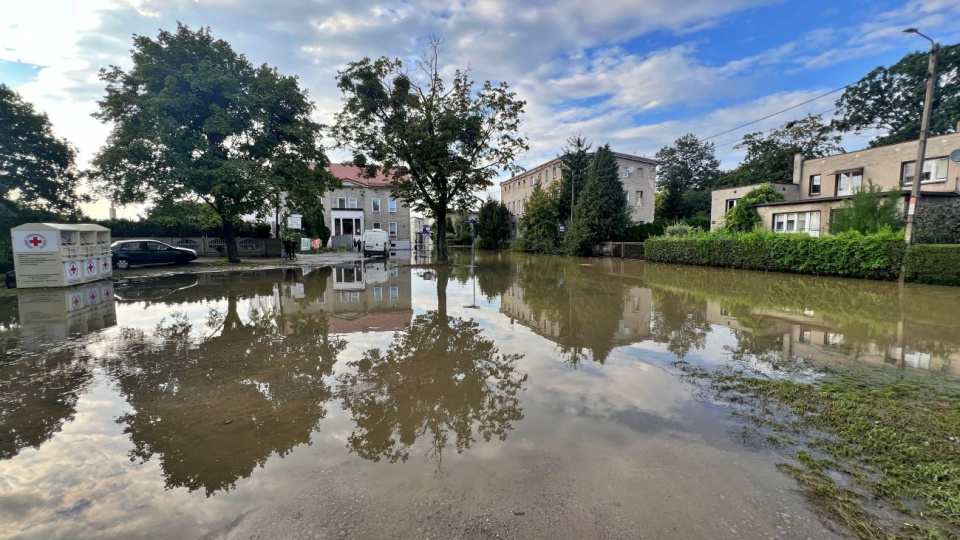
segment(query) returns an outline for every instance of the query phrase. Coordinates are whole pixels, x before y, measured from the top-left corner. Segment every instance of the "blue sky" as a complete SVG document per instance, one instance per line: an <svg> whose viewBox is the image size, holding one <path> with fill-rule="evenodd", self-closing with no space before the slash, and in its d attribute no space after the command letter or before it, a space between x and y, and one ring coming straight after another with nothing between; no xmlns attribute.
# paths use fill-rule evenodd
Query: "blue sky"
<svg viewBox="0 0 960 540"><path fill-rule="evenodd" d="M282 73L298 75L317 105L316 119L328 124L341 105L333 75L348 62L366 56L415 57L432 34L445 39L442 61L447 69L470 65L476 79L506 80L528 103L523 128L532 148L518 163L528 167L557 154L568 137L579 132L595 144L609 143L618 151L649 156L688 131L704 138L855 81L878 65L893 63L909 51L923 49L926 41L900 31L914 25L944 44L960 42L960 3L955 0L806 1L724 0L606 0L600 3L571 0L413 0L377 3L354 0L112 0L5 2L0 30L0 79L50 115L57 133L77 145L82 165L86 165L105 139L108 128L90 117L104 89L96 74L101 67L113 64L128 68L132 34L155 35L158 28L173 29L178 19L193 27L207 26L255 62L276 65ZM809 112L831 114L835 95L714 140L724 167L734 167L742 156L734 145L745 132L769 130ZM847 150L863 146L872 134L848 135L843 142ZM105 217L109 205L99 200L85 209L93 217ZM131 217L143 208L127 208L119 213ZM343 159L344 154L331 148L332 159Z"/></svg>

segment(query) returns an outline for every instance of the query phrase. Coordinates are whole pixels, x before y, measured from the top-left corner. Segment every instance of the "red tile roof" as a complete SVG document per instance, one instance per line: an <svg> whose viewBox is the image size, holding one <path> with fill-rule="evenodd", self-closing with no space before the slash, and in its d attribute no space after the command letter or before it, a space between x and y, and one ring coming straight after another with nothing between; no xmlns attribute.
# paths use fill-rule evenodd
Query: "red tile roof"
<svg viewBox="0 0 960 540"><path fill-rule="evenodd" d="M330 164L330 171L334 176L342 180L351 182L368 187L387 187L391 182L391 178L387 177L382 171L378 171L377 175L372 178L367 178L362 175L362 169L351 165L341 164Z"/></svg>

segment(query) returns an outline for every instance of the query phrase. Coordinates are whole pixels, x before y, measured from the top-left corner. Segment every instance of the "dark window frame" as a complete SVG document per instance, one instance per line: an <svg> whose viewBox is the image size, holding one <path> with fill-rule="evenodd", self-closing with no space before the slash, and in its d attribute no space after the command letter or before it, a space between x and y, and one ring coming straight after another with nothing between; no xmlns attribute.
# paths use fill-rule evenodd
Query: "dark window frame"
<svg viewBox="0 0 960 540"><path fill-rule="evenodd" d="M808 196L820 196L822 193L822 174L810 174L808 181ZM816 192L814 192L814 178L816 177L818 181L816 185Z"/></svg>

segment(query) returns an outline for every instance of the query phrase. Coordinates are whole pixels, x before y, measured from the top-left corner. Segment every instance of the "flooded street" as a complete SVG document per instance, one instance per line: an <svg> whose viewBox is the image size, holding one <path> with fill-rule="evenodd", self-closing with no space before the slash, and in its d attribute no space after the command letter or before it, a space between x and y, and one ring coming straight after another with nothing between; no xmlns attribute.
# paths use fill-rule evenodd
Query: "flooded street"
<svg viewBox="0 0 960 540"><path fill-rule="evenodd" d="M773 377L816 378L823 370L856 369L926 372L937 379L960 377L960 289L875 282L649 264L636 261L551 258L504 253L482 254L474 271L463 251L455 268L414 268L394 263L182 275L107 282L67 291L31 292L0 299L0 538L835 538L792 479L775 469L782 455L739 436L743 427L727 405L698 391L676 368L677 360L700 366L738 365Z"/></svg>

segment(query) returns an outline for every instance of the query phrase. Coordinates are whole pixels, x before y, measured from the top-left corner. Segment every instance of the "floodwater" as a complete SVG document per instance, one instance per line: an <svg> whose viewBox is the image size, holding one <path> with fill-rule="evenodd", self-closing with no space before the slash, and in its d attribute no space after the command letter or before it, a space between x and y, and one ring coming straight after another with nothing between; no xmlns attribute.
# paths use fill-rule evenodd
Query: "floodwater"
<svg viewBox="0 0 960 540"><path fill-rule="evenodd" d="M698 393L673 366L678 359L702 365L738 365L776 376L815 377L820 370L862 365L875 369L930 371L935 378L960 375L960 290L956 289L664 265L615 260L564 259L483 253L476 268L415 268L382 262L334 267L168 276L0 298L0 538L834 538L792 481L774 469L781 455L738 438L739 425L726 406Z"/></svg>

